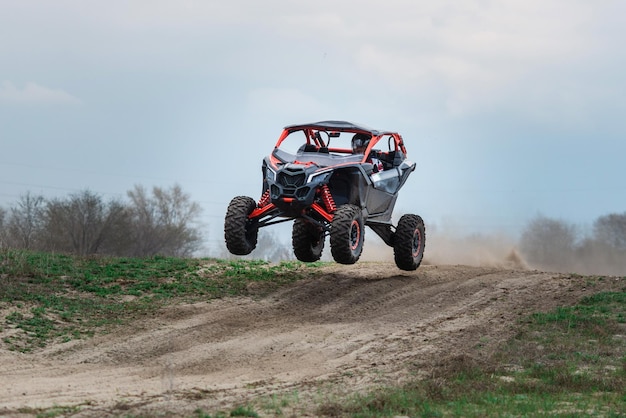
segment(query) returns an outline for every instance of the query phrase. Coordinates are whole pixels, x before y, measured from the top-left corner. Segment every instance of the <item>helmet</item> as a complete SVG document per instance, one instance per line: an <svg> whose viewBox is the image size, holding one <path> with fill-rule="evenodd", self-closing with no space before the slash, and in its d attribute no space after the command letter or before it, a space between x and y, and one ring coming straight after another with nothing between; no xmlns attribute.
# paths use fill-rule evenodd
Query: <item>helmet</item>
<svg viewBox="0 0 626 418"><path fill-rule="evenodd" d="M368 145L371 138L371 136L366 134L360 133L358 133L353 136L352 141L352 148L353 152L358 153L363 153L366 148Z"/></svg>

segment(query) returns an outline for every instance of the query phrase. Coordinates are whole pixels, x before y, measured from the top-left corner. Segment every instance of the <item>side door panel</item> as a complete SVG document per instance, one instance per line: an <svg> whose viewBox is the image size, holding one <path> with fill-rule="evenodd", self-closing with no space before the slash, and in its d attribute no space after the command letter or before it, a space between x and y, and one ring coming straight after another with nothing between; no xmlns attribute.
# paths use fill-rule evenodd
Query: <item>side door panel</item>
<svg viewBox="0 0 626 418"><path fill-rule="evenodd" d="M372 182L370 190L368 194L367 203L368 212L371 214L381 213L387 210L394 200L393 197L400 185L400 174L399 169L396 168L372 174L371 173L370 178Z"/></svg>

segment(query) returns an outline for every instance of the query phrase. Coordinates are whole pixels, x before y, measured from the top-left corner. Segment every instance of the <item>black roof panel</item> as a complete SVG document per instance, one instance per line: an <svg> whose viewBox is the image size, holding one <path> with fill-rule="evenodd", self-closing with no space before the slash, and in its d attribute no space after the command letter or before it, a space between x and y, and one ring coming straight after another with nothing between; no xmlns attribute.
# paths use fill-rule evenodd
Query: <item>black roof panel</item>
<svg viewBox="0 0 626 418"><path fill-rule="evenodd" d="M395 132L376 130L360 124L356 124L345 121L320 121L320 122L292 125L287 126L283 129L292 130L297 130L305 128L310 128L326 130L353 131L359 131L371 134L376 136Z"/></svg>

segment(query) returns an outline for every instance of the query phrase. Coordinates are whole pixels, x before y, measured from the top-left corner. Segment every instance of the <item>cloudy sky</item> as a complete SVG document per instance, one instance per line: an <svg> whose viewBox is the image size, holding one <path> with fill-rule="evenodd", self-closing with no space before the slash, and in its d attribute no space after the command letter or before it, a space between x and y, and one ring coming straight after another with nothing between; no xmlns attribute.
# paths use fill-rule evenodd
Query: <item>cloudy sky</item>
<svg viewBox="0 0 626 418"><path fill-rule="evenodd" d="M328 119L346 120L402 133L411 159L419 163L396 204L397 213L420 213L428 225L472 232L502 230L516 233L536 214L588 224L601 215L626 212L626 48L626 2L615 0L440 0L333 1L241 0L97 0L0 0L0 205L7 208L26 192L59 198L87 188L106 197L122 197L135 185L168 187L178 182L204 209L203 220L212 246L221 241L223 215L231 197L243 194L257 198L261 188L260 161L270 151L284 125Z"/></svg>

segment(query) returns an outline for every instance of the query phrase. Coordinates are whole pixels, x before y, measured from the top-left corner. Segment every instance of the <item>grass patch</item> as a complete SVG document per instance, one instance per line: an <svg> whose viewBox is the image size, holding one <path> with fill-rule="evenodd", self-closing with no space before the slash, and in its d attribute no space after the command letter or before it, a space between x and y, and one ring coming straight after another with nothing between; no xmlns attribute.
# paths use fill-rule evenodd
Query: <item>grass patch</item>
<svg viewBox="0 0 626 418"><path fill-rule="evenodd" d="M53 342L63 342L92 336L110 326L120 325L131 319L140 317L156 310L168 303L180 301L193 302L237 295L262 294L283 285L310 276L320 263L306 264L298 262L286 262L275 265L256 260L186 259L160 256L144 258L84 257L3 249L0 253L0 311L5 313L0 320L0 331L3 335L2 341L8 349L27 353Z"/></svg>
<svg viewBox="0 0 626 418"><path fill-rule="evenodd" d="M249 417L258 418L259 416L257 412L252 408L247 406L238 406L230 412L230 416L233 417Z"/></svg>
<svg viewBox="0 0 626 418"><path fill-rule="evenodd" d="M340 401L331 401L320 404L316 412L319 416L382 417L404 416L435 417L534 416L595 416L614 417L623 416L626 409L626 345L624 319L626 312L626 290L621 292L606 292L587 297L574 306L558 308L548 313L535 313L524 319L516 336L502 345L502 349L487 363L480 364L467 355L444 359L428 378L414 381L400 387L379 387L364 395L354 395Z"/></svg>

